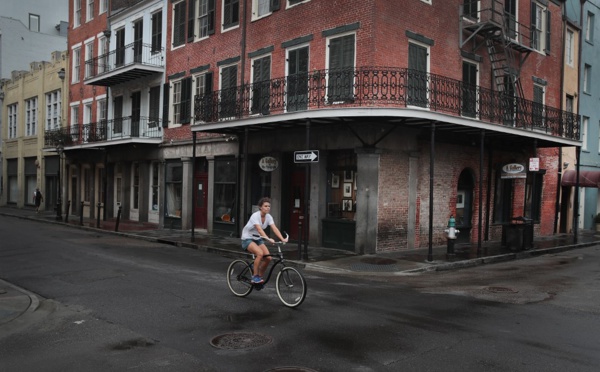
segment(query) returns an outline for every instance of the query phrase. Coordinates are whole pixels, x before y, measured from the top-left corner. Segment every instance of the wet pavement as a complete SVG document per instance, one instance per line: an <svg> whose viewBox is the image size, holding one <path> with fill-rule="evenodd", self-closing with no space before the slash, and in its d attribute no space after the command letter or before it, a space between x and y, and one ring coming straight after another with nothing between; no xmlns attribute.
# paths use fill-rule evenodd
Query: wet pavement
<svg viewBox="0 0 600 372"><path fill-rule="evenodd" d="M422 272L452 270L555 253L600 244L600 235L595 231L581 230L576 244L572 235L560 234L549 237L539 237L534 239L533 247L529 250L513 251L501 246L500 242L484 242L479 251L477 245L455 245L453 256L447 256L447 246L434 247L432 251L433 260L428 261L429 249L379 253L372 255L358 255L352 252L342 250L309 246L305 256L304 247L299 247L297 243L289 243L283 247L284 255L288 263L310 270L332 273L343 273L347 275L414 275ZM84 229L138 239L156 242L218 254L228 257L243 257L247 255L241 250L239 238L215 236L202 231L180 230L160 228L154 224L122 221L117 225L115 220L104 221L83 219L72 215L67 222L59 221L53 212L37 212L32 208L0 207L0 215L8 216L70 226L74 228ZM0 326L17 318L28 311L35 311L38 305L35 295L0 279Z"/></svg>

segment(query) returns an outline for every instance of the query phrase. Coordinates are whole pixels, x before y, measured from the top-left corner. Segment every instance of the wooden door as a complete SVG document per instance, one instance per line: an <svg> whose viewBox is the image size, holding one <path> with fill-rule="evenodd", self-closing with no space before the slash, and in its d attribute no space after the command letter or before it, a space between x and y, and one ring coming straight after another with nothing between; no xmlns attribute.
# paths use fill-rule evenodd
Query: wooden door
<svg viewBox="0 0 600 372"><path fill-rule="evenodd" d="M208 173L200 173L195 175L194 184L194 190L196 193L194 210L195 228L206 229L207 227L207 212L208 178Z"/></svg>
<svg viewBox="0 0 600 372"><path fill-rule="evenodd" d="M305 194L306 178L304 169L296 169L292 172L290 186L290 193L288 202L288 208L290 215L289 217L290 225L288 229L290 235L290 239L297 240L300 238L300 229L299 224L302 220L302 228L303 234L308 228L308 219L304 217Z"/></svg>

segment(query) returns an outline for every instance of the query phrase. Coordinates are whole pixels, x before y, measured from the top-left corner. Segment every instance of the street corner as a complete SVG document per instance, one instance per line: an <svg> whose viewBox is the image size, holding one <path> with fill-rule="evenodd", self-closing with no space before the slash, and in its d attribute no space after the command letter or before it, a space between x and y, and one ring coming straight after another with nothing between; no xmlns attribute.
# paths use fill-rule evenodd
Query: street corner
<svg viewBox="0 0 600 372"><path fill-rule="evenodd" d="M1 326L14 320L24 314L35 311L39 305L39 300L36 295L0 279L0 326Z"/></svg>

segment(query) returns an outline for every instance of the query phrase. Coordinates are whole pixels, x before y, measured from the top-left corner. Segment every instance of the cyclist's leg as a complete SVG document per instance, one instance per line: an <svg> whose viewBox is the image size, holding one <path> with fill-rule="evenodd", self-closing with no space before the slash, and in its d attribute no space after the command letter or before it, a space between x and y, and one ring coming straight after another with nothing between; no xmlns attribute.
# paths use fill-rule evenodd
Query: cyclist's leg
<svg viewBox="0 0 600 372"><path fill-rule="evenodd" d="M272 257L263 257L269 254L269 250L267 248L264 244L258 245L254 242L251 242L247 249L251 253L255 255L255 259L253 269L254 267L254 275L258 275L258 276L262 277Z"/></svg>

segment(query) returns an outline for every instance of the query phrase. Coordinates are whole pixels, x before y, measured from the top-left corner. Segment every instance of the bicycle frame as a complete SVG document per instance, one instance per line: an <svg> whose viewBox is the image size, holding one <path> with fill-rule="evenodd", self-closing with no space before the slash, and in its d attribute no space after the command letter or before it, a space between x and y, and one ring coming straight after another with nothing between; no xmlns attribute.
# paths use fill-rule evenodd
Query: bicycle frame
<svg viewBox="0 0 600 372"><path fill-rule="evenodd" d="M262 256L265 257L272 257L276 258L272 264L267 276L263 283L257 284L252 283L255 286L259 285L262 286L266 285L269 281L274 270L277 265L281 265L282 267L286 267L285 260L283 256L283 252L281 250L281 244L284 244L284 242L276 242L274 243L277 247L277 253ZM251 254L252 259L253 261L249 263L253 268L253 262L255 258L256 258L254 254Z"/></svg>

